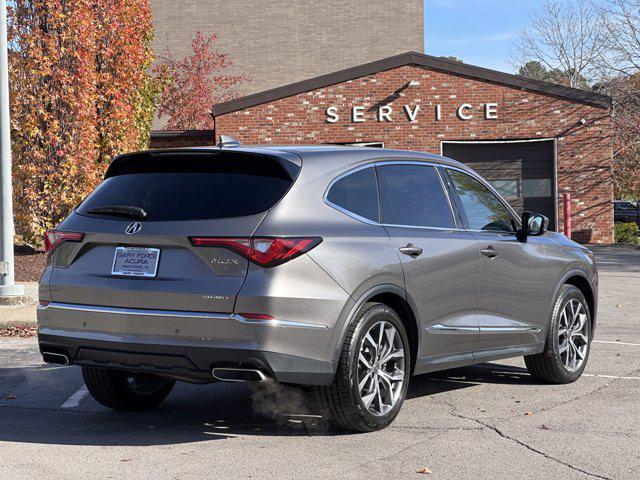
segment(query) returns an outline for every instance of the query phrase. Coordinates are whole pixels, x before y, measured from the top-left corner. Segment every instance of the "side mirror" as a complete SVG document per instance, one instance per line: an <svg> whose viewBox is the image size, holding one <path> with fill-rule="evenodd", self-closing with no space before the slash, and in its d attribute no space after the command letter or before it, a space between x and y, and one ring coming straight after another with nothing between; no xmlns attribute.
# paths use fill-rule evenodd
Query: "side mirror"
<svg viewBox="0 0 640 480"><path fill-rule="evenodd" d="M548 229L549 220L546 216L532 212L526 211L522 215L522 227L517 231L519 240L526 241L527 236L542 236Z"/></svg>

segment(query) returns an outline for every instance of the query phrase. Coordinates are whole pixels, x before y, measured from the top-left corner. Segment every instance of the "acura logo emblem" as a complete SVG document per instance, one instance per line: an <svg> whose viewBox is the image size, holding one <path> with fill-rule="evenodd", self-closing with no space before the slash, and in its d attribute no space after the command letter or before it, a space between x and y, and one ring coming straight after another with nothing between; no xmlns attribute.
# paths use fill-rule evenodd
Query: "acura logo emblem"
<svg viewBox="0 0 640 480"><path fill-rule="evenodd" d="M135 222L130 224L129 224L125 230L125 234L132 235L137 233L141 230L142 226L143 225L139 222Z"/></svg>

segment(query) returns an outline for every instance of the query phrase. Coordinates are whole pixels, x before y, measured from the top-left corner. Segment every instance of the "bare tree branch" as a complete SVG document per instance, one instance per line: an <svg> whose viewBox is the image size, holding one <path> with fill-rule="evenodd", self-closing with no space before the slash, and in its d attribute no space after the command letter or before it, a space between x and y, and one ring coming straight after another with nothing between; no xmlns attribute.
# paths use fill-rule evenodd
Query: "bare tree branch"
<svg viewBox="0 0 640 480"><path fill-rule="evenodd" d="M601 65L609 74L632 75L640 71L640 0L604 0L601 9L601 17L603 29L606 33L606 42L607 51L601 60Z"/></svg>
<svg viewBox="0 0 640 480"><path fill-rule="evenodd" d="M601 21L601 10L589 0L545 0L534 11L529 26L522 31L520 38L516 43L512 56L514 66L519 67L530 61L537 61L553 74L551 80L575 88L587 88L598 76L600 60L606 48L605 40L606 31L600 27Z"/></svg>

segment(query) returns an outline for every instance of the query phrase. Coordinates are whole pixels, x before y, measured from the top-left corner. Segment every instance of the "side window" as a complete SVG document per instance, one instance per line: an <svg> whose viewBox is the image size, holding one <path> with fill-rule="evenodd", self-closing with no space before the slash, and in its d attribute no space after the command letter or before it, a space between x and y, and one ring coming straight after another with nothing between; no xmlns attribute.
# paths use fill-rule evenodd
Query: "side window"
<svg viewBox="0 0 640 480"><path fill-rule="evenodd" d="M468 220L470 230L501 231L508 232L512 231L511 216L508 210L500 200L486 187L480 182L469 175L455 170L448 169L448 173L457 194L460 199Z"/></svg>
<svg viewBox="0 0 640 480"><path fill-rule="evenodd" d="M379 222L378 207L378 202L375 171L373 166L365 169L354 172L336 181L331 187L327 195L327 200L339 207L352 213L375 222Z"/></svg>
<svg viewBox="0 0 640 480"><path fill-rule="evenodd" d="M454 228L455 226L451 209L437 172L432 166L394 164L376 167L378 176L382 222L386 224L446 228Z"/></svg>

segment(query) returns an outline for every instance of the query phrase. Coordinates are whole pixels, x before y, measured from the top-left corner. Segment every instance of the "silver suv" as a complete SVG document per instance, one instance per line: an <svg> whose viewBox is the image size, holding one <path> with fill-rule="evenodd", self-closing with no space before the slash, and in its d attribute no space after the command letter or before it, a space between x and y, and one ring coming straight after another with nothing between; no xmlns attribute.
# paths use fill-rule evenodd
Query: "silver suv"
<svg viewBox="0 0 640 480"><path fill-rule="evenodd" d="M40 282L39 345L45 362L81 365L87 387L95 399L108 407L133 410L154 407L168 395L175 382L264 381L313 386L333 423L344 430L369 431L385 427L396 417L405 397L411 375L523 355L531 376L543 382L564 383L575 381L584 370L595 325L598 274L590 251L557 233L546 232L547 218L526 211L520 218L488 183L463 164L436 155L361 147L297 146L246 147L229 146L141 152L116 157L102 183L57 229L46 234L47 266Z"/></svg>

